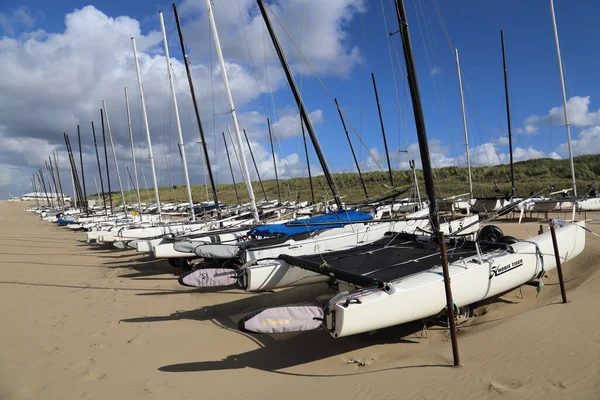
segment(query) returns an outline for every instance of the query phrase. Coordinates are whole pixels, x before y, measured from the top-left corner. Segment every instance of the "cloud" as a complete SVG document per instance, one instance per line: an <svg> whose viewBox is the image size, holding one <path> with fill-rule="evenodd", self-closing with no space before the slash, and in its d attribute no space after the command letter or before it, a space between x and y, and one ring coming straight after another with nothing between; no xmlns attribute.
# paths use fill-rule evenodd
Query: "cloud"
<svg viewBox="0 0 600 400"><path fill-rule="evenodd" d="M3 32L9 36L14 36L19 28L24 28L28 29L34 26L35 18L30 9L26 7L20 7L15 9L11 10L10 14L0 13L0 31Z"/></svg>
<svg viewBox="0 0 600 400"><path fill-rule="evenodd" d="M582 130L579 134L577 138L572 140L572 145L573 155L576 156L586 154L595 154L600 152L600 126L595 126ZM564 154L568 156L568 147L567 143L562 143L557 150L560 154Z"/></svg>
<svg viewBox="0 0 600 400"><path fill-rule="evenodd" d="M431 76L435 76L441 74L442 71L440 67L439 66L435 66L430 70L430 74Z"/></svg>
<svg viewBox="0 0 600 400"><path fill-rule="evenodd" d="M99 115L102 100L106 100L122 177L130 160L129 133L126 120L123 88L128 86L137 161L147 168L147 146L142 124L141 111L130 38L135 36L155 157L161 185L167 182L164 152L169 158L174 179L182 182L182 170L175 139L175 123L168 85L161 35L158 31L142 32L138 21L128 16L109 16L91 5L65 15L63 32L47 32L36 27L36 13L25 9L0 17L1 28L19 27L29 29L16 37L0 37L0 120L2 124L0 135L0 162L10 165L39 168L41 162L55 149L64 153L63 131L69 133L73 144L77 125L81 128L86 175L97 173L90 121L94 121L102 158L102 133ZM267 139L266 116L271 114L276 141L284 141L301 134L297 113L284 104L275 110L258 107L261 97L285 87L284 77L254 1L241 0L233 7L225 9L220 2L215 2L215 13L224 50L228 75L240 121L253 141ZM204 3L184 2L180 8L201 117L214 170L223 182L229 179L220 132L231 122L219 67L214 56L214 46L209 35ZM345 77L360 62L361 53L348 42L348 24L356 15L365 11L364 0L331 0L306 6L306 20L311 29L304 29L304 53L318 74ZM198 149L198 130L187 83L185 67L181 60L176 34L170 45L172 65L192 183L202 182L205 174ZM304 0L282 0L270 6L300 46L303 20L295 17L304 13ZM283 167L291 177L300 174L303 156L283 154L276 148ZM278 24L277 29L296 73L300 72L300 58ZM316 125L323 120L323 111L314 109L310 115ZM270 153L264 145L256 145L264 155L256 161L262 163ZM94 178L85 176L90 189ZM173 18L166 16L167 30ZM65 169L69 162L61 162Z"/></svg>
<svg viewBox="0 0 600 400"><path fill-rule="evenodd" d="M596 125L600 125L600 109L594 111L590 111L591 96L573 96L567 100L567 108L569 119L569 124L574 127L587 127ZM547 124L557 126L565 126L564 106L558 106L550 109L548 113L544 116L532 115L526 118L524 122L524 128L519 128L517 133L532 134L537 132L540 124Z"/></svg>

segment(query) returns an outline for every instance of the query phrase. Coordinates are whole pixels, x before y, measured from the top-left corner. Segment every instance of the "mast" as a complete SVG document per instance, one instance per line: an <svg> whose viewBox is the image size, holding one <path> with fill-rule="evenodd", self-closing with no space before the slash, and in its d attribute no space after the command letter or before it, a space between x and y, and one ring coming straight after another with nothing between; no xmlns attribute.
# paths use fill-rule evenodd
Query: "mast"
<svg viewBox="0 0 600 400"><path fill-rule="evenodd" d="M556 20L555 15L553 0L550 0L550 4L553 26L557 55L562 94L565 120L565 127L567 135L569 155L572 179L573 195L577 196L576 180L571 139L570 126L567 107L567 102L564 79L562 61Z"/></svg>
<svg viewBox="0 0 600 400"><path fill-rule="evenodd" d="M104 125L104 116L103 111L104 110L100 109L101 122L103 141L104 153L108 187L108 193L110 208L111 213L113 213L113 208L112 193L110 179L110 173L109 169L108 160L106 140L106 135Z"/></svg>
<svg viewBox="0 0 600 400"><path fill-rule="evenodd" d="M130 110L128 96L128 92L126 86L124 89L125 95L125 99L127 115L128 126L129 130L129 134L131 149L132 159L134 172L135 182L135 187L138 204L138 213L141 213L142 209L141 205L141 201L138 178L137 169L133 136L133 131L132 127Z"/></svg>
<svg viewBox="0 0 600 400"><path fill-rule="evenodd" d="M70 167L70 173L73 189L73 195L71 205L74 201L74 203L76 209L78 205L77 200L78 195L76 193L75 182L73 172L73 171Z"/></svg>
<svg viewBox="0 0 600 400"><path fill-rule="evenodd" d="M101 187L103 204L105 212L106 213L107 213L106 204L106 199L103 182L102 176L102 172L99 155L96 136L95 134L95 130L93 120L91 123L94 143L97 161L100 183Z"/></svg>
<svg viewBox="0 0 600 400"><path fill-rule="evenodd" d="M465 139L466 155L468 171L469 193L471 199L473 198L473 194L472 175L471 169L470 150L469 145L467 123L463 90L461 72L458 51L458 49L455 49L455 55L459 88L461 104L463 124L463 128Z"/></svg>
<svg viewBox="0 0 600 400"><path fill-rule="evenodd" d="M190 216L192 221L196 221L196 220L190 182L183 138L177 100L174 83L172 75L169 51L168 45L162 12L159 12L159 17L165 51L165 56L173 104L175 116L178 140L178 144L182 161L189 205L190 207Z"/></svg>
<svg viewBox="0 0 600 400"><path fill-rule="evenodd" d="M199 130L200 140L204 155L204 158L206 162L207 173L210 181L218 220L221 220L221 212L218 197L215 181L213 175L207 146L196 99L191 72L191 64L185 48L181 27L176 5L177 4L173 3L173 8L181 46L182 52L184 58L188 81L194 109Z"/></svg>
<svg viewBox="0 0 600 400"><path fill-rule="evenodd" d="M48 159L49 163L45 165L48 170L49 176L50 176L52 180L52 184L54 185L54 193L56 196L56 202L58 206L61 206L61 204L59 192L59 188L57 184L54 172L54 169L52 165L52 159L49 155Z"/></svg>
<svg viewBox="0 0 600 400"><path fill-rule="evenodd" d="M39 181L40 179L41 185L43 190L49 207L51 207L51 203L50 198L48 194L44 179L43 174L43 170L41 167L38 171Z"/></svg>
<svg viewBox="0 0 600 400"><path fill-rule="evenodd" d="M407 73L407 77L412 101L412 105L417 132L426 190L429 200L429 215L434 235L439 232L439 219L437 201L435 191L434 181L424 118L421 101L415 64L412 52L412 48L406 15L403 0L395 0L397 16L401 38Z"/></svg>
<svg viewBox="0 0 600 400"><path fill-rule="evenodd" d="M69 159L70 164L70 168L72 172L71 176L72 176L75 194L74 195L79 200L79 204L83 203L83 194L80 187L78 175L76 167L76 164L72 148L69 137L66 133L63 133Z"/></svg>
<svg viewBox="0 0 600 400"><path fill-rule="evenodd" d="M138 85L140 93L141 99L141 105L143 117L144 126L147 138L149 157L150 164L151 168L158 214L160 221L162 218L160 200L154 160L152 146L147 114L143 89L140 70L137 55L137 51L135 43L135 39L131 37L135 63Z"/></svg>
<svg viewBox="0 0 600 400"><path fill-rule="evenodd" d="M227 143L224 132L222 132L227 157L230 170L234 188L236 199L239 206L241 204L236 185L236 183L233 171L228 148Z"/></svg>
<svg viewBox="0 0 600 400"><path fill-rule="evenodd" d="M102 104L108 132L115 166L119 186L122 199L123 211L126 215L127 211L127 204L125 198L120 174L114 145L113 138L108 115L105 102L106 101L102 100Z"/></svg>
<svg viewBox="0 0 600 400"><path fill-rule="evenodd" d="M244 136L248 146L252 161L256 171L257 175L265 200L266 201L268 201L267 193L266 192L256 163L250 143L247 135L245 129L243 129Z"/></svg>
<svg viewBox="0 0 600 400"><path fill-rule="evenodd" d="M36 202L36 204L39 208L39 202L37 194L37 190L35 182L35 174L33 174L31 178L32 187L34 195Z"/></svg>
<svg viewBox="0 0 600 400"><path fill-rule="evenodd" d="M54 154L54 164L56 168L56 173L59 187L60 191L60 195L62 203L63 210L64 212L65 203L64 196L64 192L62 188L62 184L60 174L60 170L58 162L58 156L56 152Z"/></svg>
<svg viewBox="0 0 600 400"><path fill-rule="evenodd" d="M371 73L372 81L375 94L379 117L380 123L383 139L388 168L390 183L393 189L394 185L392 171L389 155L389 153L385 131L384 124L382 116L381 107L378 94L374 73Z"/></svg>
<svg viewBox="0 0 600 400"><path fill-rule="evenodd" d="M502 28L500 31L501 37L502 53L504 73L505 101L506 100L507 123L508 129L509 148L510 154L510 162L511 184L512 190L511 195L514 196L516 195L514 180L513 148L512 143L512 137L511 120L509 100L508 81L508 75L506 63L505 53L504 36Z"/></svg>
<svg viewBox="0 0 600 400"><path fill-rule="evenodd" d="M336 105L343 127L346 137L350 147L355 164L356 165L360 180L367 200L369 200L369 196L362 174L351 140L345 123L344 118L338 103L337 98L335 98L334 101Z"/></svg>
<svg viewBox="0 0 600 400"><path fill-rule="evenodd" d="M243 148L240 130L236 112L229 84L225 63L220 44L212 7L211 0L206 0L209 20L216 49L217 56L219 61L222 76L225 87L234 129L236 136L237 145L240 150ZM256 223L260 222L258 211L246 161L245 155L243 151L240 152L242 175L244 179L250 199L253 216Z"/></svg>
<svg viewBox="0 0 600 400"><path fill-rule="evenodd" d="M312 175L310 165L309 156L306 138L306 135L303 121L300 119L304 146L307 165L308 174L311 197L312 204L315 204L314 190L313 187Z"/></svg>
<svg viewBox="0 0 600 400"><path fill-rule="evenodd" d="M95 176L92 177L94 177L94 181L96 189L97 197L99 205L101 201L100 196L100 190L99 190L97 181Z"/></svg>
<svg viewBox="0 0 600 400"><path fill-rule="evenodd" d="M334 197L338 210L342 210L343 206L338 189L324 156L313 126L291 71L277 37L274 31L262 0L257 0L258 5L266 25L277 54L289 84L297 105L300 110L301 117L304 121L316 153L331 191Z"/></svg>
<svg viewBox="0 0 600 400"><path fill-rule="evenodd" d="M47 178L50 191L50 197L52 201L52 206L56 206L58 202L56 198L55 200L54 194L56 194L57 189L53 188L53 184L52 179L53 181L53 176L51 175L50 170L48 164L46 160L44 160L44 163L46 171L48 178Z"/></svg>
<svg viewBox="0 0 600 400"><path fill-rule="evenodd" d="M272 134L270 120L271 119L267 118L268 129L270 141L271 148L272 150L272 156L274 169L277 188L278 198L278 199L281 204L281 195L280 186L279 182L277 169L276 158Z"/></svg>
<svg viewBox="0 0 600 400"><path fill-rule="evenodd" d="M80 128L78 124L77 126L77 132L78 140L79 154L81 170L82 181L83 197L84 195L83 204L79 206L83 206L86 211L88 209L87 196L86 188L85 183L84 167L83 160L83 156L81 142Z"/></svg>

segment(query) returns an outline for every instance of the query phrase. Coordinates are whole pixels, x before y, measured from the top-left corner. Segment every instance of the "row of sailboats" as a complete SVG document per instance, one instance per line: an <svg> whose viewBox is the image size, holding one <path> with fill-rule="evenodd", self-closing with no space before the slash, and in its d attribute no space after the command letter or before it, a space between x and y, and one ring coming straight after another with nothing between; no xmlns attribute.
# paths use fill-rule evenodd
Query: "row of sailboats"
<svg viewBox="0 0 600 400"><path fill-rule="evenodd" d="M239 327L242 331L254 333L274 333L323 329L335 337L353 335L442 313L446 304L440 265L442 243L438 240L440 231L447 235L445 245L452 249L449 258L455 305L461 308L532 281L541 280L546 272L556 267L550 234L546 233L522 241L503 235L500 230L491 226L481 228L478 216L441 222L416 71L403 0L395 0L395 4L422 163L428 206L401 219L386 219L346 208L322 150L306 107L270 19L268 10L263 0L256 1L300 114L301 121L312 143L335 202L333 211L317 217L301 219L293 214L288 221L282 212L275 221L262 221L252 188L245 157L241 155L242 173L250 198L250 204L246 214L234 215L229 220L222 215L214 186L214 197L218 218L198 222L192 215L189 221L174 223L162 219L141 78L134 40L132 42L154 183L158 220L106 228L96 227L88 232L88 240L135 247L140 251L152 251L156 257L186 260L189 268L178 280L184 286L230 288L235 285L251 292L327 281L339 288L339 293L319 306L290 306L259 310L240 319ZM577 222L558 227L556 233L561 260L566 261L578 256L585 246L584 222ZM238 148L242 149L242 141L210 0L206 0L209 21L225 87ZM189 62L180 36L186 67ZM195 213L190 195L190 213ZM160 15L165 45L164 24ZM201 135L203 131L197 114ZM514 205L523 204L525 198ZM206 162L210 163L205 150Z"/></svg>

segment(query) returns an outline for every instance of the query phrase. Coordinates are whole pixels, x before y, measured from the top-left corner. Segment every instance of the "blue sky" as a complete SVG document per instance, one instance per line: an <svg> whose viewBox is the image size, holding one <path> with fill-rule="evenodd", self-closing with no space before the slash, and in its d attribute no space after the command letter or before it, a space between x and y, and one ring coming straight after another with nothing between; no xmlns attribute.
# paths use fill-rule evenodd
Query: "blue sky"
<svg viewBox="0 0 600 400"><path fill-rule="evenodd" d="M469 119L470 145L477 165L496 164L507 160L506 121L499 29L504 29L509 77L514 147L520 148L517 160L543 156L566 157L565 135L560 116L562 103L550 11L548 1L513 1L495 2L469 0L450 2L415 0L406 2L428 133L434 155L434 166L464 164L464 144L454 55L434 7L438 5L452 45L459 49ZM384 0L385 18L379 1L331 0L332 13L339 12L338 19L306 19L305 32L314 31L329 23L338 40L331 44L331 54L320 54L318 39L307 53L308 61L315 64L327 88L338 100L349 120L371 151L371 156L353 135L353 140L365 169L379 169L378 164L385 167L383 146L370 74L375 72L394 168L406 168L408 156L398 156L397 150L408 148L417 157L416 137L403 66L396 58L401 52L398 34L389 39L395 61L390 62L384 17L390 32L398 29L391 0ZM594 0L569 2L558 0L555 5L567 82L567 97L571 99L575 119L572 131L576 154L600 152L600 111L600 96L595 76L600 45L596 28L600 5ZM283 117L293 114L294 104L288 88L272 68L264 74L272 84L272 95L265 89L261 95L234 91L238 112L246 117L248 131L258 151L268 177L268 143L265 139L263 122L257 120L268 115L281 122L281 132L276 132L278 157L289 166L282 176L306 175L298 132L285 133ZM79 2L4 1L0 7L0 36L17 40L23 49L30 33L41 29L48 34L65 32L65 16L87 4ZM336 109L316 78L304 66L303 93L308 110L317 113L316 129L333 171L353 171L350 154ZM170 3L149 3L141 1L97 1L90 4L99 12L111 18L123 16L139 21L141 32L152 43L145 49L150 58L162 54L162 42L155 41L158 28L157 11L163 10L168 31L173 29ZM216 69L216 58L202 24L205 14L204 1L187 1L179 7L193 63L210 67L210 53ZM241 0L246 20L240 17L237 0L215 1L216 17L252 32L256 8L247 0ZM226 59L250 70L261 65L255 58L251 64L245 45L228 44L229 25L224 23L219 28ZM281 0L272 5L300 46L302 31L301 15L289 16L287 8L302 6L302 0ZM19 163L19 146L5 146L5 152L0 154L0 162L11 167L15 175L34 168L35 160ZM175 151L175 134L167 118L157 118L153 144L166 140L169 154ZM35 132L30 140L42 140L59 148L63 126L55 121L47 124L57 130ZM7 139L23 138L30 130L20 130L16 122L5 123L0 112L0 126L5 125L3 137ZM20 179L0 178L0 195L21 189ZM213 144L221 182L229 179L223 165L220 144ZM299 81L300 62L288 40L283 40ZM177 158L171 160L175 181L183 182ZM198 156L193 138L187 137L188 158ZM229 121L217 115L214 119L215 135ZM172 58L182 60L175 34L171 47ZM125 142L127 132L115 121L115 134ZM216 111L225 109L221 93L216 95ZM203 183L199 164L191 182ZM392 69L399 84L400 116ZM164 98L156 100L167 110L168 92L164 91ZM209 122L208 131L213 134L213 115L203 115ZM91 24L89 36L102 42L101 30L95 36ZM256 90L256 80L250 75L246 85ZM219 76L214 76L215 88L222 91ZM212 97L208 85L196 87ZM128 86L135 88L134 76L130 77ZM65 124L64 130L73 132L74 126ZM266 50L253 51L256 59ZM315 166L317 162L313 152L310 163ZM314 1L308 1L306 7L316 7ZM330 42L323 36L323 49ZM11 157L6 148L15 148ZM16 83L10 89L20 91ZM180 105L184 113L190 109Z"/></svg>

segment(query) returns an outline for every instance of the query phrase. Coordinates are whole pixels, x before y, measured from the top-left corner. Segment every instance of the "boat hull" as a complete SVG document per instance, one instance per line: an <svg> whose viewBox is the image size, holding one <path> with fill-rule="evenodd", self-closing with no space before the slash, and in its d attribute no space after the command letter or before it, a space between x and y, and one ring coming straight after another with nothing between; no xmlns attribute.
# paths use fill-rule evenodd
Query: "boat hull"
<svg viewBox="0 0 600 400"><path fill-rule="evenodd" d="M377 290L361 291L360 303L345 301L356 296L357 292L348 292L334 298L335 303L328 305L331 312L327 314L324 324L333 337L342 337L372 331L421 319L440 313L446 306L446 300L441 265L431 269L388 284L389 290ZM531 242L521 242L511 245L512 251L500 250L482 255L480 264L477 260L462 261L451 264L449 268L454 302L457 307L465 306L506 292L535 279L542 272L540 259L536 250L536 244L543 255L543 263L546 272L556 267L551 234L548 232L531 239ZM556 229L556 233L562 262L568 261L581 253L585 245L584 223L580 222Z"/></svg>
<svg viewBox="0 0 600 400"><path fill-rule="evenodd" d="M248 291L261 291L284 287L297 286L327 281L331 278L302 268L292 266L280 259L274 260L262 260L252 264L242 267L240 274L240 283L243 288ZM457 230L462 226L478 221L478 216L473 216L442 224L439 228L447 234ZM463 233L470 233L477 232L480 224L476 224L469 228ZM404 231L408 233L413 233L416 228ZM345 246L348 248L355 247L356 245ZM335 249L336 250L344 250L344 247Z"/></svg>

